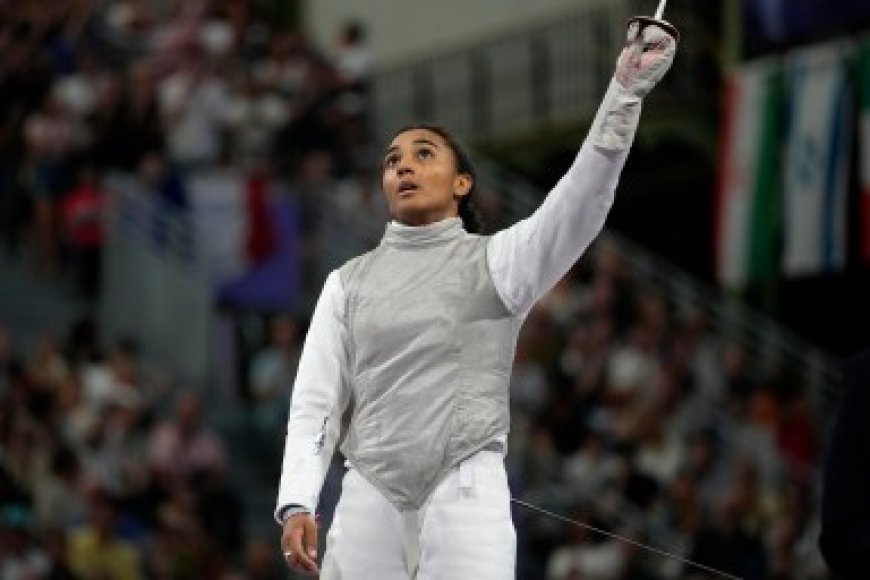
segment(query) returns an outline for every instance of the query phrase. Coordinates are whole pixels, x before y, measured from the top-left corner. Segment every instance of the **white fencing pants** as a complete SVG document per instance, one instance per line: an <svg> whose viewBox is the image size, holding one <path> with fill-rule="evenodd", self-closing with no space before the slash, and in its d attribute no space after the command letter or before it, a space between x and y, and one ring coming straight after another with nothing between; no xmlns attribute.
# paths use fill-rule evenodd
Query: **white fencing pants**
<svg viewBox="0 0 870 580"><path fill-rule="evenodd" d="M401 512L386 500L381 493L352 468L344 476L342 492L327 539L320 580L511 580L515 578L516 538L510 512L510 497L502 454L490 451L481 451L465 460L443 480L420 510Z"/></svg>

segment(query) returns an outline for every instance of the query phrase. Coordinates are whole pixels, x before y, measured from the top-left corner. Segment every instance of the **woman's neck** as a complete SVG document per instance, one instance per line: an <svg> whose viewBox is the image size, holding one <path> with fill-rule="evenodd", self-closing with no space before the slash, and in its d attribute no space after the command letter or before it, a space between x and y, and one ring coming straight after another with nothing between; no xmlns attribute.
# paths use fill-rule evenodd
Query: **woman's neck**
<svg viewBox="0 0 870 580"><path fill-rule="evenodd" d="M464 232L461 218L454 216L436 222L418 226L410 225L397 221L393 221L388 224L383 241L388 244L396 246L418 246L442 243L456 238Z"/></svg>

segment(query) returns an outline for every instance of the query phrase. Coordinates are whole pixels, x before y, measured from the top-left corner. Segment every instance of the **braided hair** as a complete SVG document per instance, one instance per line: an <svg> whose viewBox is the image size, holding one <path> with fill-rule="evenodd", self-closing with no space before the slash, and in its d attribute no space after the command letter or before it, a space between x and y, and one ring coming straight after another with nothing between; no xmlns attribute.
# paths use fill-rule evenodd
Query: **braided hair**
<svg viewBox="0 0 870 580"><path fill-rule="evenodd" d="M473 199L477 183L476 172L470 158L458 142L447 130L440 126L423 123L408 125L395 132L395 136L413 130L424 130L438 135L452 151L457 165L457 172L471 176L472 186L468 193L460 199L458 208L459 216L462 221L464 230L470 233L481 233L484 226L481 214Z"/></svg>

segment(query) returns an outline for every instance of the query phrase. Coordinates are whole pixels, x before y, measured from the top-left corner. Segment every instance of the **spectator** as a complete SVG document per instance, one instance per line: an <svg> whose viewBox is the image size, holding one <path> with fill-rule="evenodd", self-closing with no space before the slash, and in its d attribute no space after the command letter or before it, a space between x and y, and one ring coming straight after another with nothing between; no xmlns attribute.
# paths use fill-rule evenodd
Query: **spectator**
<svg viewBox="0 0 870 580"><path fill-rule="evenodd" d="M587 433L582 446L578 451L567 458L565 462L565 479L568 489L572 490L576 501L591 502L604 491L608 483L614 479L619 468L617 461L608 448L606 435L596 429L592 429Z"/></svg>
<svg viewBox="0 0 870 580"><path fill-rule="evenodd" d="M148 391L142 383L139 370L135 344L128 340L121 340L113 349L108 360L101 358L89 362L82 366L82 381L84 401L95 412L102 413L111 405L148 409L155 394Z"/></svg>
<svg viewBox="0 0 870 580"><path fill-rule="evenodd" d="M340 31L336 45L335 56L335 65L344 86L359 92L359 96L365 99L372 70L372 59L368 45L367 33L364 25L358 21L350 21L345 24ZM354 111L358 114L366 109L363 101L363 109Z"/></svg>
<svg viewBox="0 0 870 580"><path fill-rule="evenodd" d="M255 418L260 428L272 435L275 428L285 423L293 382L295 378L301 350L299 330L295 321L290 315L278 314L271 319L269 331L269 344L252 357L248 376L248 380Z"/></svg>
<svg viewBox="0 0 870 580"><path fill-rule="evenodd" d="M542 300L538 307L546 312L547 316L553 320L562 328L567 328L577 319L581 305L576 283L572 282L570 273L560 280Z"/></svg>
<svg viewBox="0 0 870 580"><path fill-rule="evenodd" d="M85 579L110 578L117 580L135 580L142 578L138 554L134 546L120 537L118 530L118 514L114 499L101 491L97 491L91 499L89 524L72 534L69 544L69 557L70 567L74 574Z"/></svg>
<svg viewBox="0 0 870 580"><path fill-rule="evenodd" d="M360 21L350 21L344 25L339 33L333 56L333 60L337 75L337 106L346 121L342 124L345 147L349 148L355 167L363 167L368 163L372 153L370 149L373 137L372 132L371 87L372 61L365 27Z"/></svg>
<svg viewBox="0 0 870 580"><path fill-rule="evenodd" d="M763 544L757 535L743 526L744 513L738 496L726 492L718 500L713 512L711 521L699 530L690 556L692 560L737 576L745 580L760 580L766 577L768 564ZM686 578L698 579L707 577L687 568L684 573Z"/></svg>
<svg viewBox="0 0 870 580"><path fill-rule="evenodd" d="M815 423L810 403L805 394L801 393L783 395L784 399L777 427L777 439L779 450L785 461L792 472L809 481L812 477L813 467L816 457L816 434Z"/></svg>
<svg viewBox="0 0 870 580"><path fill-rule="evenodd" d="M101 274L105 194L100 188L96 171L92 166L83 166L79 171L76 187L68 192L63 198L61 206L61 228L73 262L75 287L80 297L93 301L98 297Z"/></svg>
<svg viewBox="0 0 870 580"><path fill-rule="evenodd" d="M57 389L67 378L70 372L69 366L59 350L56 342L50 334L43 334L37 341L32 358L29 362L28 372L35 382L53 391Z"/></svg>
<svg viewBox="0 0 870 580"><path fill-rule="evenodd" d="M56 402L56 428L65 442L71 447L78 450L83 449L91 434L97 427L100 417L100 411L88 403L84 393L82 373L73 373L57 391Z"/></svg>
<svg viewBox="0 0 870 580"><path fill-rule="evenodd" d="M655 329L651 326L638 324L631 329L628 341L613 351L608 363L607 371L609 383L606 395L608 402L615 411L619 412L631 406L650 402L654 395L654 377L658 376L660 361L656 349Z"/></svg>
<svg viewBox="0 0 870 580"><path fill-rule="evenodd" d="M186 168L204 167L217 161L224 148L221 130L228 112L227 88L224 80L214 74L199 45L190 45L183 52L179 68L159 84L159 104L161 116L167 135L167 145L171 160Z"/></svg>
<svg viewBox="0 0 870 580"><path fill-rule="evenodd" d="M544 410L548 394L546 377L543 368L535 361L530 359L528 355L528 346L523 342L519 342L516 351L513 370L510 383L511 403L518 412L526 413L531 416L536 416Z"/></svg>
<svg viewBox="0 0 870 580"><path fill-rule="evenodd" d="M213 469L196 471L190 479L190 488L196 491L196 517L203 527L211 536L210 541L215 548L225 553L234 554L240 553L244 539L244 520L243 507L239 497L227 482L223 471Z"/></svg>
<svg viewBox="0 0 870 580"><path fill-rule="evenodd" d="M38 529L45 531L50 530L64 530L80 524L85 521L87 510L82 493L84 488L81 484L79 460L71 450L62 447L54 455L50 474L39 481L33 490L34 494L35 519Z"/></svg>
<svg viewBox="0 0 870 580"><path fill-rule="evenodd" d="M65 190L70 159L88 140L86 131L62 106L55 96L48 94L39 110L30 116L25 123L24 132L29 170L28 188L34 197L34 211L39 273L47 275L54 274L57 270L56 207L59 196Z"/></svg>
<svg viewBox="0 0 870 580"><path fill-rule="evenodd" d="M149 446L150 461L160 480L167 483L170 488L183 485L186 480L199 470L212 471L222 471L226 465L225 453L221 442L215 433L202 423L202 410L200 398L192 394L184 393L178 399L175 406L175 417L159 424L151 435Z"/></svg>
<svg viewBox="0 0 870 580"><path fill-rule="evenodd" d="M275 136L277 132L290 118L290 110L286 101L275 91L269 91L264 83L246 72L240 72L230 96L225 119L233 145L232 157L236 164L243 168L252 169L261 168L268 165L272 158Z"/></svg>
<svg viewBox="0 0 870 580"><path fill-rule="evenodd" d="M569 532L570 541L555 551L549 559L547 580L569 580L582 579L605 580L618 580L622 578L628 564L623 547L613 540L595 537L590 531L574 526ZM588 520L588 514L581 514L577 519L581 521Z"/></svg>
<svg viewBox="0 0 870 580"><path fill-rule="evenodd" d="M722 348L721 357L729 404L732 406L732 413L741 414L745 413L749 398L755 390L756 386L751 378L750 371L748 367L747 355L739 345L733 344L727 344Z"/></svg>
<svg viewBox="0 0 870 580"><path fill-rule="evenodd" d="M232 32L233 53L247 65L255 61L267 53L270 33L270 29L256 14L252 4L247 0L227 0L221 3L217 9L221 10Z"/></svg>
<svg viewBox="0 0 870 580"><path fill-rule="evenodd" d="M270 56L258 64L254 70L255 77L269 92L274 91L286 100L291 116L298 116L301 112L314 98L317 88L314 82L314 65L307 50L303 35L296 31L283 31L272 35Z"/></svg>
<svg viewBox="0 0 870 580"><path fill-rule="evenodd" d="M51 529L44 532L45 539L44 543L46 552L50 563L49 570L45 576L46 580L79 580L73 573L69 561L69 550L66 532L62 529Z"/></svg>
<svg viewBox="0 0 870 580"><path fill-rule="evenodd" d="M607 345L600 342L609 340L604 333L609 332L608 328L600 323L589 323L581 327L575 327L569 336L567 343L559 362L559 372L563 374L570 383L575 395L583 401L584 405L590 408L597 406L597 399L604 387L605 378Z"/></svg>
<svg viewBox="0 0 870 580"><path fill-rule="evenodd" d="M667 488L674 480L685 456L686 452L681 438L667 429L666 418L658 407L652 405L641 411L634 429L633 438L637 448L636 464L639 472L655 479L662 488Z"/></svg>
<svg viewBox="0 0 870 580"><path fill-rule="evenodd" d="M165 150L165 137L161 121L157 98L157 79L153 65L147 61L140 61L132 64L125 74L116 80L117 92L107 92L99 103L95 119L95 141L93 149L94 162L109 170L113 169L131 172L136 170L141 159L148 153Z"/></svg>
<svg viewBox="0 0 870 580"><path fill-rule="evenodd" d="M79 122L84 122L92 117L104 93L113 82L112 77L101 69L95 55L89 46L84 45L79 48L75 57L75 70L68 74L57 78L53 84L52 91L63 108L67 111Z"/></svg>
<svg viewBox="0 0 870 580"><path fill-rule="evenodd" d="M30 512L26 506L19 504L10 504L3 507L0 511L0 576L5 580L29 580L42 577L47 574L50 568L50 563L46 554L35 542L31 530L32 520Z"/></svg>

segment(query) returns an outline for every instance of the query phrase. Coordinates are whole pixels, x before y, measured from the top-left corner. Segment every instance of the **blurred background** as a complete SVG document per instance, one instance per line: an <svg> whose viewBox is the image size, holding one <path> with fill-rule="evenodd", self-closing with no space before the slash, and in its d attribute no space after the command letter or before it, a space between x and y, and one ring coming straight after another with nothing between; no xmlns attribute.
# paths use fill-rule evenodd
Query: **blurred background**
<svg viewBox="0 0 870 580"><path fill-rule="evenodd" d="M311 309L327 272L377 244L388 218L378 182L380 152L391 131L414 119L443 123L473 150L480 174L478 200L490 234L530 214L574 158L612 73L630 15L654 13L656 2L636 0L441 0L424 4L393 0L0 0L0 579L287 579L278 549L279 529L273 520L288 401ZM529 316L520 339L512 382L512 428L507 461L513 495L748 579L828 579L818 548L820 467L844 358L868 346L870 262L870 4L846 0L671 0L666 15L683 33L674 68L650 98L604 234ZM516 511L519 580L704 578L681 564L527 512ZM340 488L341 462L337 458L320 499L325 532Z"/></svg>

